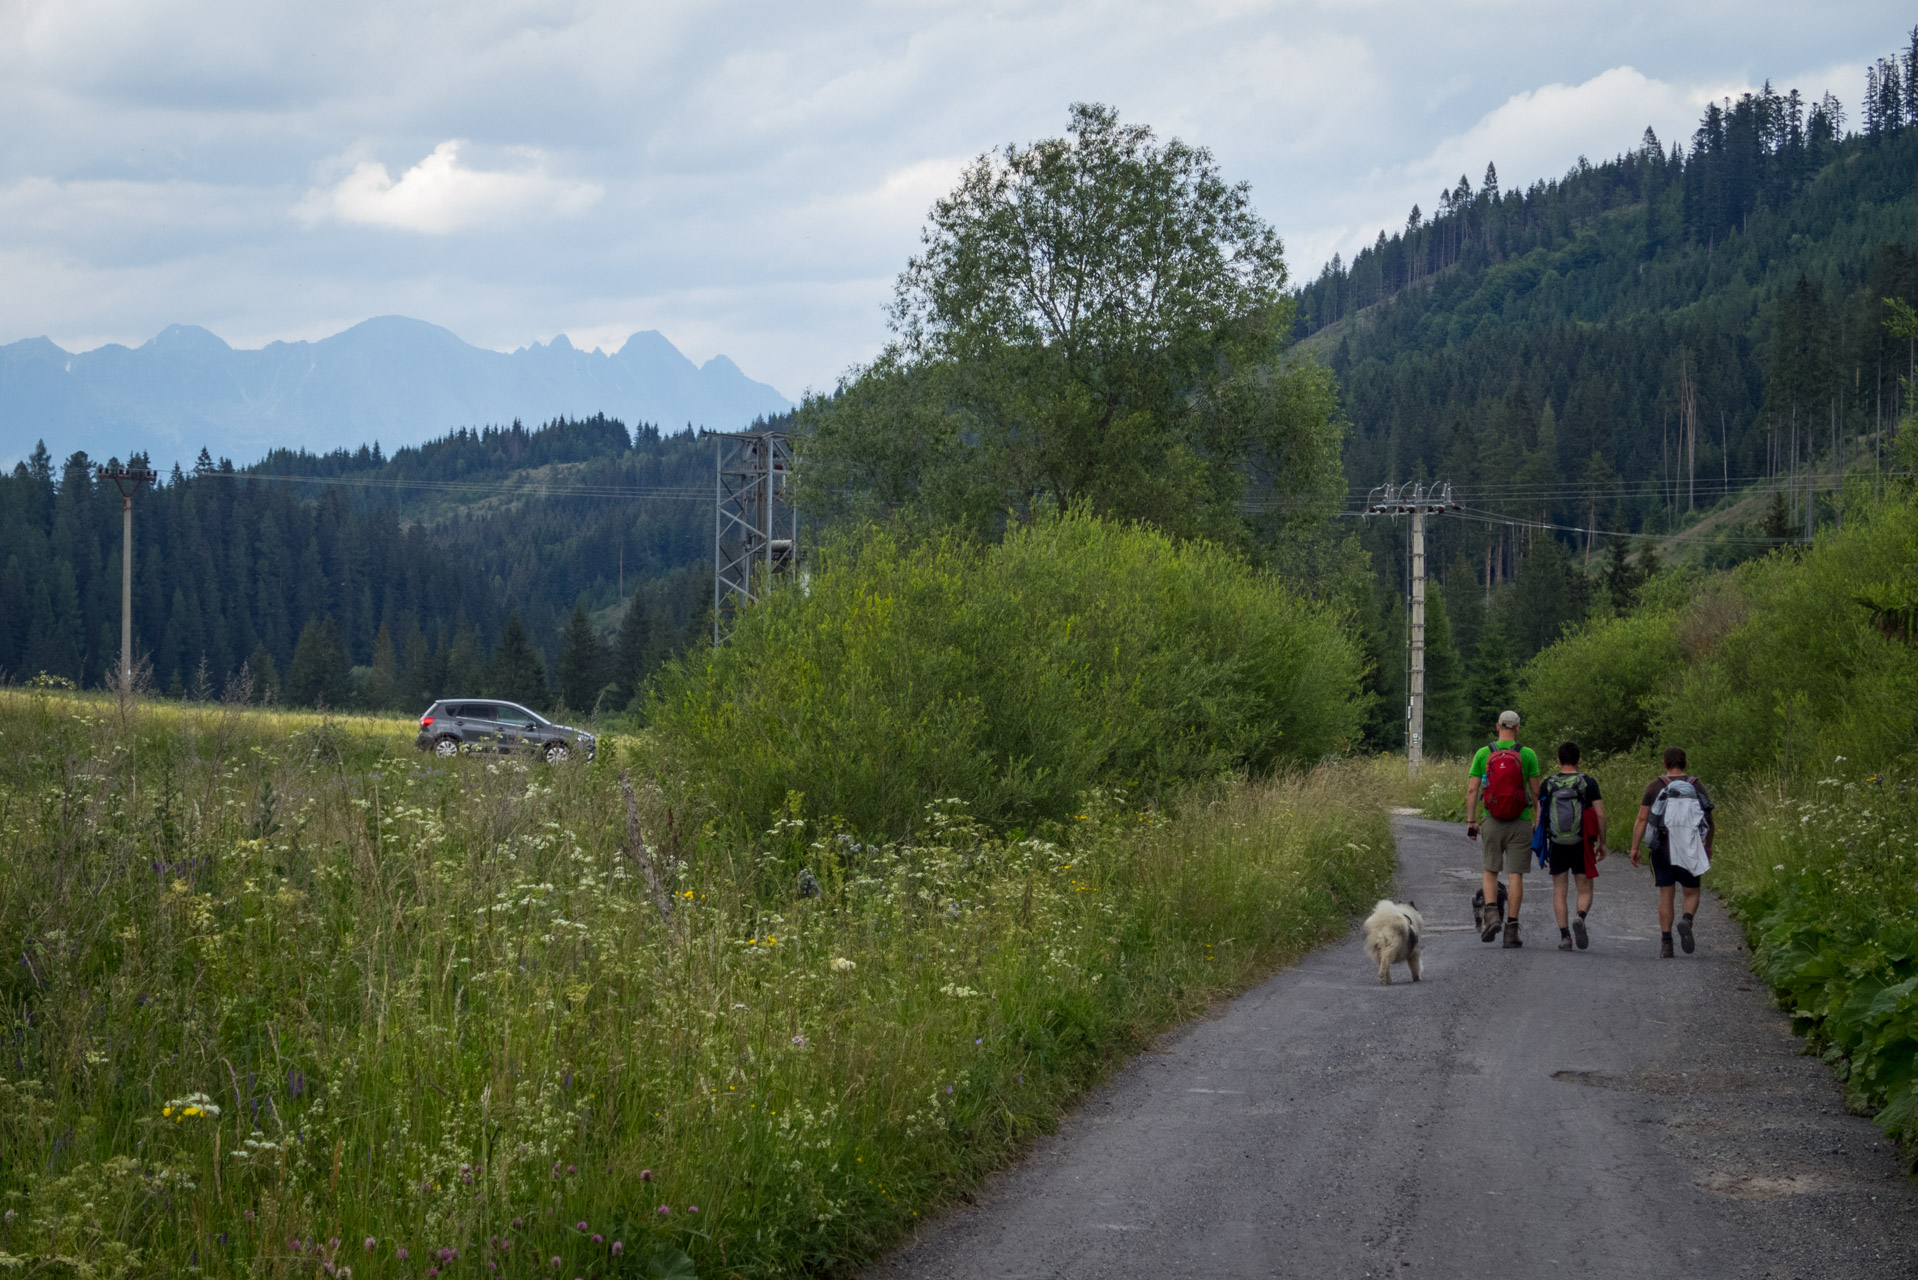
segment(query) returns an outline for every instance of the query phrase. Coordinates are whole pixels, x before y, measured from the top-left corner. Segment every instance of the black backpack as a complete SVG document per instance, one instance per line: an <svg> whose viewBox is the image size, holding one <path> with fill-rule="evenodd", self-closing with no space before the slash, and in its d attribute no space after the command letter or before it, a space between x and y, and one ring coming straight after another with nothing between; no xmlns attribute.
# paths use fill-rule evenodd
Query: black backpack
<svg viewBox="0 0 1918 1280"><path fill-rule="evenodd" d="M1582 845L1583 831L1585 776L1581 773L1572 775L1554 774L1541 784L1539 821L1549 842L1560 845Z"/></svg>

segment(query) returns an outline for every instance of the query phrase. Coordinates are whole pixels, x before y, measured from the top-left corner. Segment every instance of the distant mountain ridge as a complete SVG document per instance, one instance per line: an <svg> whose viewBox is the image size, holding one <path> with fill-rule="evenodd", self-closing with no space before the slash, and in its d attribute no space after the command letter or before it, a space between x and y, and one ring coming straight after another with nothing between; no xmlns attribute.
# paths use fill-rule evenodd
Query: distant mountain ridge
<svg viewBox="0 0 1918 1280"><path fill-rule="evenodd" d="M388 449L419 443L453 428L604 414L632 423L735 429L792 407L774 387L750 379L724 354L697 366L656 330L634 333L616 353L577 350L564 335L505 354L472 346L443 327L404 317L383 315L318 341L274 342L258 349L235 349L205 328L174 324L137 349L115 344L70 354L44 337L0 345L0 464L24 457L42 437L59 457L81 448L100 459L145 450L158 466L189 465L200 448L245 462L282 446L320 452L376 440Z"/></svg>

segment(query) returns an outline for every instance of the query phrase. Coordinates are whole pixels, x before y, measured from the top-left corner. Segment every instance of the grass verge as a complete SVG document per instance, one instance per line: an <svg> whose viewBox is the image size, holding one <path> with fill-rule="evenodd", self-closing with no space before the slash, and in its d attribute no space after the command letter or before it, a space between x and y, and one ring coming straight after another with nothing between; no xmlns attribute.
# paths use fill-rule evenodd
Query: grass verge
<svg viewBox="0 0 1918 1280"><path fill-rule="evenodd" d="M0 1265L118 1276L660 1275L690 1264L704 1277L835 1273L877 1255L924 1214L1009 1157L1115 1063L1160 1031L1338 933L1390 880L1383 766L1363 761L1189 792L1175 812L1138 812L1093 792L1064 824L1006 835L985 830L956 800L931 806L911 839L877 845L807 819L800 798L755 842L732 840L673 787L641 782L633 808L645 842L631 846L613 749L593 765L417 755L409 722L146 706L126 725L101 701L0 692L0 949L18 960L0 968Z"/></svg>

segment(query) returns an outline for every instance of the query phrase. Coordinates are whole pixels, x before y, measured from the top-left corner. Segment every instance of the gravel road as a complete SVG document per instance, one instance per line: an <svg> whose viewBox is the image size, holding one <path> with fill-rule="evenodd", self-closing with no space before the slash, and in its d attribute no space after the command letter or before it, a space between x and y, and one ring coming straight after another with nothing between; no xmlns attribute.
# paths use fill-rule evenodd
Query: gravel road
<svg viewBox="0 0 1918 1280"><path fill-rule="evenodd" d="M1601 867L1589 952L1559 953L1547 877L1529 876L1522 950L1481 943L1468 922L1478 858L1460 826L1398 818L1399 897L1415 899L1428 922L1423 983L1381 987L1355 936L1321 951L1140 1056L1015 1168L988 1182L973 1204L934 1221L871 1278L1234 1277L1918 1277L1918 1187L1904 1177L1897 1152L1866 1118L1844 1115L1840 1085L1802 1046L1747 964L1741 937L1709 893L1699 914L1697 954L1659 961L1652 877L1615 855Z"/></svg>

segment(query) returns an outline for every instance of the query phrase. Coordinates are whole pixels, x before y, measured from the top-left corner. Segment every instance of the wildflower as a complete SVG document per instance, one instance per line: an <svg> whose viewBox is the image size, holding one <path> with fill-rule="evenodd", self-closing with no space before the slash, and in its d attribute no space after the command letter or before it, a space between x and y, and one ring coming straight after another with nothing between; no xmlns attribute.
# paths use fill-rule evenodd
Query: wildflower
<svg viewBox="0 0 1918 1280"><path fill-rule="evenodd" d="M515 1217L512 1221L512 1227L515 1229L523 1229L523 1219L520 1217Z"/></svg>
<svg viewBox="0 0 1918 1280"><path fill-rule="evenodd" d="M409 1258L409 1251L403 1246L399 1246L396 1251L397 1260L404 1261Z"/></svg>
<svg viewBox="0 0 1918 1280"><path fill-rule="evenodd" d="M688 1205L687 1210L688 1214L696 1214L700 1211L697 1205Z"/></svg>
<svg viewBox="0 0 1918 1280"><path fill-rule="evenodd" d="M835 957L831 962L831 968L836 972L850 972L857 968L856 962L844 957Z"/></svg>
<svg viewBox="0 0 1918 1280"><path fill-rule="evenodd" d="M641 1170L639 1177L642 1182L651 1182L654 1178L654 1171L650 1168Z"/></svg>
<svg viewBox="0 0 1918 1280"><path fill-rule="evenodd" d="M983 1038L975 1038L975 1046L983 1045Z"/></svg>
<svg viewBox="0 0 1918 1280"><path fill-rule="evenodd" d="M954 1086L950 1084L946 1086L946 1093L949 1095L954 1092Z"/></svg>
<svg viewBox="0 0 1918 1280"><path fill-rule="evenodd" d="M802 1034L796 1034L791 1037L790 1043L796 1047L805 1047L807 1043L807 1038Z"/></svg>
<svg viewBox="0 0 1918 1280"><path fill-rule="evenodd" d="M1776 871L1784 871L1786 868L1785 864L1775 864L1773 869Z"/></svg>
<svg viewBox="0 0 1918 1280"><path fill-rule="evenodd" d="M553 1256L550 1260L551 1267L555 1270L559 1270L562 1264L561 1258L557 1256Z"/></svg>
<svg viewBox="0 0 1918 1280"><path fill-rule="evenodd" d="M604 1239L601 1234L596 1233L591 1236L592 1241L595 1245L604 1244Z"/></svg>
<svg viewBox="0 0 1918 1280"><path fill-rule="evenodd" d="M364 1251L371 1253L376 1245L376 1239L370 1236L365 1238L364 1245Z"/></svg>
<svg viewBox="0 0 1918 1280"><path fill-rule="evenodd" d="M612 1253L617 1256L623 1254L623 1241L615 1240L612 1245Z"/></svg>
<svg viewBox="0 0 1918 1280"><path fill-rule="evenodd" d="M568 1164L566 1167L566 1172L569 1176L575 1174L577 1171L577 1166L574 1164Z"/></svg>
<svg viewBox="0 0 1918 1280"><path fill-rule="evenodd" d="M586 1221L581 1221L576 1224L576 1230L582 1233L586 1233L588 1230L588 1225Z"/></svg>
<svg viewBox="0 0 1918 1280"><path fill-rule="evenodd" d="M665 1217L670 1216L671 1212L669 1206L661 1204L656 1210L656 1214L661 1217Z"/></svg>

